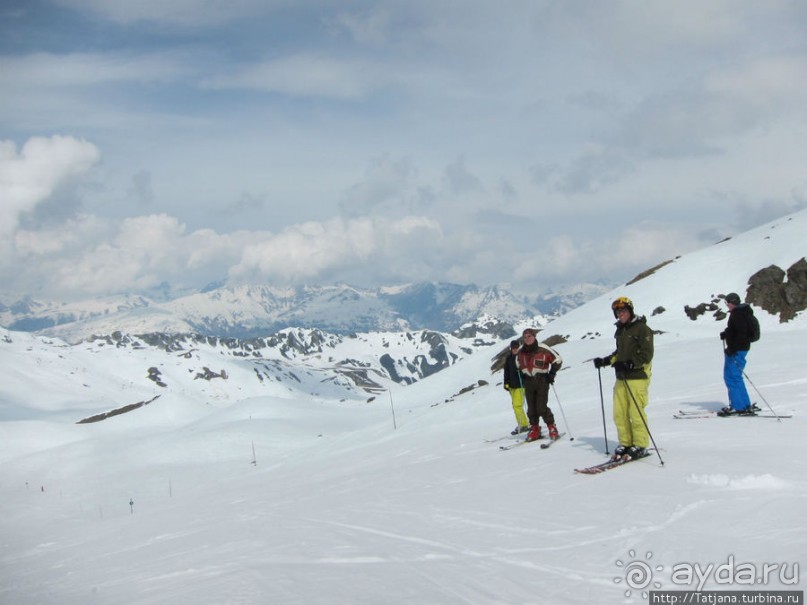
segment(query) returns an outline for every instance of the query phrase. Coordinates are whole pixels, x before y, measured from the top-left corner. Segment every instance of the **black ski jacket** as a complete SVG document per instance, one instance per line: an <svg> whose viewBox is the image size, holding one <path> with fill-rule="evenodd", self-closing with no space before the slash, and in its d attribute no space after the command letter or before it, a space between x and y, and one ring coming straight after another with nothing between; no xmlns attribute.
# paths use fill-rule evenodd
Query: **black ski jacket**
<svg viewBox="0 0 807 605"><path fill-rule="evenodd" d="M516 356L511 353L508 353L504 365L504 385L507 389L512 388L516 389L522 387L518 369L516 363Z"/></svg>
<svg viewBox="0 0 807 605"><path fill-rule="evenodd" d="M727 327L721 334L726 344L726 355L732 355L738 351L749 351L751 344L750 338L751 330L751 318L753 315L753 311L750 305L746 303L741 303L733 308L730 312Z"/></svg>

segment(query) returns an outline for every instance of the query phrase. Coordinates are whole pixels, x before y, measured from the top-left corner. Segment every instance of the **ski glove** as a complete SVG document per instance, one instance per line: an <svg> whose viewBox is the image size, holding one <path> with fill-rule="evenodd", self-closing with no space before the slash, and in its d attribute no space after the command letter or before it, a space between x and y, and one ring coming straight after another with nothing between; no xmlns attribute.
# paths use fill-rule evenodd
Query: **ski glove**
<svg viewBox="0 0 807 605"><path fill-rule="evenodd" d="M635 367L632 361L628 360L629 361L619 361L613 364L615 371L619 373L623 373L631 370Z"/></svg>
<svg viewBox="0 0 807 605"><path fill-rule="evenodd" d="M721 340L725 340L726 338L726 332L725 330L720 333L720 338Z"/></svg>
<svg viewBox="0 0 807 605"><path fill-rule="evenodd" d="M551 371L547 373L546 377L546 381L549 385L554 384L556 372Z"/></svg>
<svg viewBox="0 0 807 605"><path fill-rule="evenodd" d="M595 367L597 369L611 365L610 364L610 358L608 357L600 357L598 358L594 358L593 362Z"/></svg>

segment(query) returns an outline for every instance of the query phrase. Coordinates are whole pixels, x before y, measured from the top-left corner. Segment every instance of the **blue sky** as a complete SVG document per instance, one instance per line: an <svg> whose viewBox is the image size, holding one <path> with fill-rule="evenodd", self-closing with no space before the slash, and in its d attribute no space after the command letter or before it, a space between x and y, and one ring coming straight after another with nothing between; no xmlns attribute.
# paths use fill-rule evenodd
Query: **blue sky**
<svg viewBox="0 0 807 605"><path fill-rule="evenodd" d="M801 208L807 203L807 41L807 5L797 1L502 1L228 1L6 0L0 7L0 269L6 298L28 295L62 300L148 290L166 281L179 292L217 281L286 284L346 282L367 287L425 280L504 286L527 295L572 282L627 280L648 267Z"/></svg>

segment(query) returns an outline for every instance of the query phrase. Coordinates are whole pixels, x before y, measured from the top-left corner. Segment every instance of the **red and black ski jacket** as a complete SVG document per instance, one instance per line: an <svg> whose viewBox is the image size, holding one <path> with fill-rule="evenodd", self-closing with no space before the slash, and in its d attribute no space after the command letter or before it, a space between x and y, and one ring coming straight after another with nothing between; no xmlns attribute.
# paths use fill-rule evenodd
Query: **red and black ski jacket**
<svg viewBox="0 0 807 605"><path fill-rule="evenodd" d="M529 379L556 373L562 365L563 361L559 354L552 348L542 343L536 342L529 346L527 345L522 346L517 355L517 365L523 377Z"/></svg>

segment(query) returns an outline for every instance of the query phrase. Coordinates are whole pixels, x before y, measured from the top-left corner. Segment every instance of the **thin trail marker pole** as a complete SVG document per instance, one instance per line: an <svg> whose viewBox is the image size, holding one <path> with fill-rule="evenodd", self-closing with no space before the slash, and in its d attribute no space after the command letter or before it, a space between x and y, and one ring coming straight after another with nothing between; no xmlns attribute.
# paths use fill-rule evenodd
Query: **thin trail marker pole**
<svg viewBox="0 0 807 605"><path fill-rule="evenodd" d="M395 430L397 430L397 424L395 414L394 405L391 390L388 389L389 396L391 405L393 424Z"/></svg>

